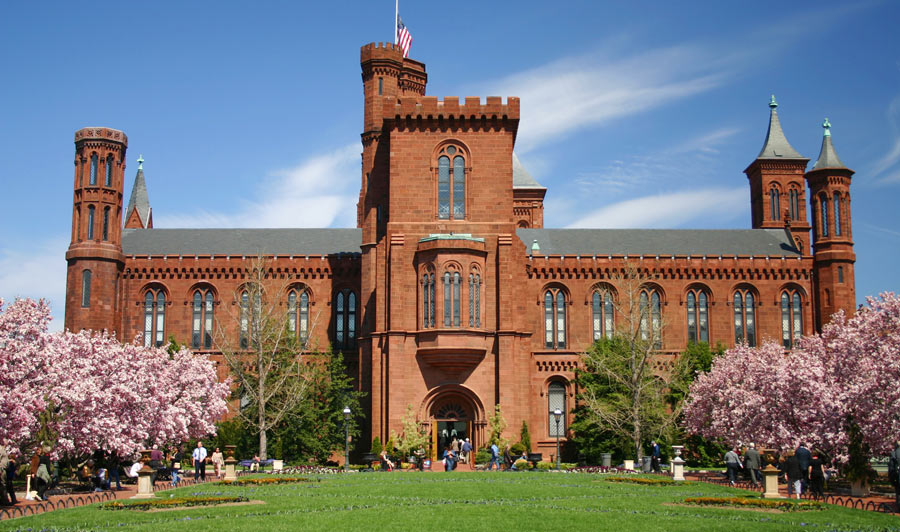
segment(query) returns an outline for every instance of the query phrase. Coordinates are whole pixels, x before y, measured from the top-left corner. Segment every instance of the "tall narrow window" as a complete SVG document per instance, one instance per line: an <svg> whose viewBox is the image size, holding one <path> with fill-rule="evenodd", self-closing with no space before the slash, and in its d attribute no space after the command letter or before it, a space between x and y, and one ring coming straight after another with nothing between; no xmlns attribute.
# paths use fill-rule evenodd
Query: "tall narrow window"
<svg viewBox="0 0 900 532"><path fill-rule="evenodd" d="M423 276L422 281L422 313L423 319L422 324L422 328L428 328L434 326L432 297L433 291L432 285L433 281L433 275L426 272Z"/></svg>
<svg viewBox="0 0 900 532"><path fill-rule="evenodd" d="M460 327L460 273L448 271L444 273L443 280L444 284L443 288L444 298L444 310L443 323L445 327Z"/></svg>
<svg viewBox="0 0 900 532"><path fill-rule="evenodd" d="M474 326L481 328L481 318L480 320L481 312L481 281L480 274L476 273L474 276Z"/></svg>
<svg viewBox="0 0 900 532"><path fill-rule="evenodd" d="M799 191L792 188L789 193L790 205L790 215L792 220L799 220Z"/></svg>
<svg viewBox="0 0 900 532"><path fill-rule="evenodd" d="M379 96L383 95L383 79L384 78L380 77L378 79L378 94Z"/></svg>
<svg viewBox="0 0 900 532"><path fill-rule="evenodd" d="M838 266L838 282L840 283L844 283L844 271L842 266Z"/></svg>
<svg viewBox="0 0 900 532"><path fill-rule="evenodd" d="M774 188L770 190L770 207L772 214L772 219L776 221L780 220L780 214L779 210L780 204L780 199L778 190Z"/></svg>
<svg viewBox="0 0 900 532"><path fill-rule="evenodd" d="M144 337L143 342L145 347L162 346L165 338L164 330L165 318L166 296L162 289L158 288L151 288L146 291L144 298Z"/></svg>
<svg viewBox="0 0 900 532"><path fill-rule="evenodd" d="M613 333L613 307L612 296L610 292L606 290L595 290L592 295L592 319L593 341L598 340L604 336L611 337Z"/></svg>
<svg viewBox="0 0 900 532"><path fill-rule="evenodd" d="M95 206L91 205L88 208L88 215L87 240L94 240L95 211Z"/></svg>
<svg viewBox="0 0 900 532"><path fill-rule="evenodd" d="M461 149L453 145L447 145L440 150L438 158L438 173L437 177L438 185L438 219L454 219L458 220L465 219L466 211L466 159Z"/></svg>
<svg viewBox="0 0 900 532"><path fill-rule="evenodd" d="M701 290L690 290L687 294L687 306L688 342L709 342L708 329L708 297L705 291Z"/></svg>
<svg viewBox="0 0 900 532"><path fill-rule="evenodd" d="M828 203L826 197L820 198L821 220L821 228L822 236L826 237L829 235L828 220Z"/></svg>
<svg viewBox="0 0 900 532"><path fill-rule="evenodd" d="M475 320L474 316L475 310L474 300L475 298L475 291L474 274L469 273L469 278L468 292L469 296L469 309L468 307L469 315L469 327L475 327Z"/></svg>
<svg viewBox="0 0 900 532"><path fill-rule="evenodd" d="M107 242L109 235L109 220L110 208L105 206L103 214L102 227L102 240Z"/></svg>
<svg viewBox="0 0 900 532"><path fill-rule="evenodd" d="M460 327L460 294L461 290L460 281L460 274L457 272L453 272L453 327Z"/></svg>
<svg viewBox="0 0 900 532"><path fill-rule="evenodd" d="M557 381L549 383L547 397L548 397L549 425L549 437L553 438L558 437L565 437L566 431L566 394L565 385ZM563 414L560 418L558 425L554 413L556 410L560 410Z"/></svg>
<svg viewBox="0 0 900 532"><path fill-rule="evenodd" d="M250 314L249 301L249 294L247 290L241 291L240 302L240 345L242 349L248 349L249 345Z"/></svg>
<svg viewBox="0 0 900 532"><path fill-rule="evenodd" d="M550 289L545 292L544 300L545 328L545 347L549 349L566 349L566 297L564 292L560 289Z"/></svg>
<svg viewBox="0 0 900 532"><path fill-rule="evenodd" d="M643 289L640 295L640 303L641 321L640 326L642 339L645 341L651 341L655 349L660 349L662 344L661 337L661 300L658 291L654 289Z"/></svg>
<svg viewBox="0 0 900 532"><path fill-rule="evenodd" d="M796 346L803 333L802 328L802 303L800 293L796 290L790 290L782 293L781 300L782 326L782 334L783 346L788 349Z"/></svg>
<svg viewBox="0 0 900 532"><path fill-rule="evenodd" d="M90 160L90 165L89 182L90 186L96 186L97 184L98 158L97 154L92 154Z"/></svg>
<svg viewBox="0 0 900 532"><path fill-rule="evenodd" d="M748 290L739 290L735 292L733 300L734 312L735 344L740 344L745 342L749 347L755 347L756 343L755 326L755 305L753 293Z"/></svg>
<svg viewBox="0 0 900 532"><path fill-rule="evenodd" d="M192 345L194 349L212 349L212 344L214 297L211 289L206 288L195 290L193 297L192 328Z"/></svg>
<svg viewBox="0 0 900 532"><path fill-rule="evenodd" d="M335 348L341 350L355 347L355 335L356 331L355 327L356 313L356 295L349 289L343 289L336 294L335 299Z"/></svg>
<svg viewBox="0 0 900 532"><path fill-rule="evenodd" d="M835 226L835 236L841 236L842 233L841 228L842 222L841 217L841 198L836 193L833 199L834 212Z"/></svg>
<svg viewBox="0 0 900 532"><path fill-rule="evenodd" d="M81 306L86 308L90 307L91 291L92 274L91 270L83 270L82 275L82 295Z"/></svg>
<svg viewBox="0 0 900 532"><path fill-rule="evenodd" d="M108 155L106 159L105 172L105 186L110 187L112 186L112 180L114 160L112 155Z"/></svg>
<svg viewBox="0 0 900 532"><path fill-rule="evenodd" d="M294 335L300 342L306 342L308 336L309 314L309 294L307 290L302 288L292 288L288 294L288 324L289 332Z"/></svg>

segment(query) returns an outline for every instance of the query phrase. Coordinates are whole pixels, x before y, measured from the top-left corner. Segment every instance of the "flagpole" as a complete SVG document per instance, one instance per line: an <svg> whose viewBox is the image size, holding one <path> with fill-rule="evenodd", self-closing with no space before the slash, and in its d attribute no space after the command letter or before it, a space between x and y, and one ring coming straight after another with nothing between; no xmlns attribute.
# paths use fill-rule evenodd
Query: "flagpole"
<svg viewBox="0 0 900 532"><path fill-rule="evenodd" d="M398 38L397 33L398 25L397 27L399 16L399 0L395 0L395 6L394 29L394 45L398 44Z"/></svg>

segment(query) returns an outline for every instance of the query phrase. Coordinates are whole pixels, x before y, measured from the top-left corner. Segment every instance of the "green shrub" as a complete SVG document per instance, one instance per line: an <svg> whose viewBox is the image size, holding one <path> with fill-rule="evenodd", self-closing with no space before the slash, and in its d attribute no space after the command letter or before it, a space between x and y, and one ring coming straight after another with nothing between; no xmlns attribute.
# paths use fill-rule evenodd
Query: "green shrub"
<svg viewBox="0 0 900 532"><path fill-rule="evenodd" d="M489 448L483 447L476 452L475 459L475 464L486 464L490 462L491 457L491 453Z"/></svg>
<svg viewBox="0 0 900 532"><path fill-rule="evenodd" d="M513 456L521 456L521 454L525 451L525 447L521 442L515 444L511 446L510 451L511 452Z"/></svg>
<svg viewBox="0 0 900 532"><path fill-rule="evenodd" d="M379 457L383 449L382 443L379 437L377 435L372 441L371 449L371 453L375 455Z"/></svg>
<svg viewBox="0 0 900 532"><path fill-rule="evenodd" d="M523 420L522 425L520 432L520 444L524 447L527 452L531 452L532 447L530 434L529 429L527 422Z"/></svg>
<svg viewBox="0 0 900 532"><path fill-rule="evenodd" d="M514 463L514 467L518 470L522 471L531 469L531 465L530 464L527 460L521 459L517 459Z"/></svg>

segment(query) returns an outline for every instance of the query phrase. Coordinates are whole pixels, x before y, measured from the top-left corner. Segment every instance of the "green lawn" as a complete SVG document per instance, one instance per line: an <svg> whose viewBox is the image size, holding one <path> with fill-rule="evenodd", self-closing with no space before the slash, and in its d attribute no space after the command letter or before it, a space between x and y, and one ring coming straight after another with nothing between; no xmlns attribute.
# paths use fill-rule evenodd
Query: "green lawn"
<svg viewBox="0 0 900 532"><path fill-rule="evenodd" d="M321 476L319 482L257 487L238 487L209 484L158 493L159 497L203 495L241 495L266 504L226 507L207 507L151 513L132 511L107 511L91 506L53 512L45 515L0 522L0 530L144 530L160 532L219 530L276 532L282 530L454 530L467 532L475 530L549 530L687 531L726 530L730 532L772 530L900 530L900 517L835 507L822 511L780 513L668 505L692 496L745 496L749 492L701 483L692 483L674 486L650 486L605 482L602 475L546 473L426 473L394 472Z"/></svg>

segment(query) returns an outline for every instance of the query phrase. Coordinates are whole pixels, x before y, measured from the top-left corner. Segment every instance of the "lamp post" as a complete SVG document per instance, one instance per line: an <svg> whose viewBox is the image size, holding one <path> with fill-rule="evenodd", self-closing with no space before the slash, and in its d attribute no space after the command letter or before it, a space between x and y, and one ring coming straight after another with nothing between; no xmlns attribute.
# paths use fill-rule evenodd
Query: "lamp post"
<svg viewBox="0 0 900 532"><path fill-rule="evenodd" d="M345 464L344 468L345 472L349 470L349 423L351 411L348 405L343 410L345 425Z"/></svg>
<svg viewBox="0 0 900 532"><path fill-rule="evenodd" d="M560 469L560 434L559 427L562 415L562 411L558 408L553 411L556 425L556 470L559 471Z"/></svg>

